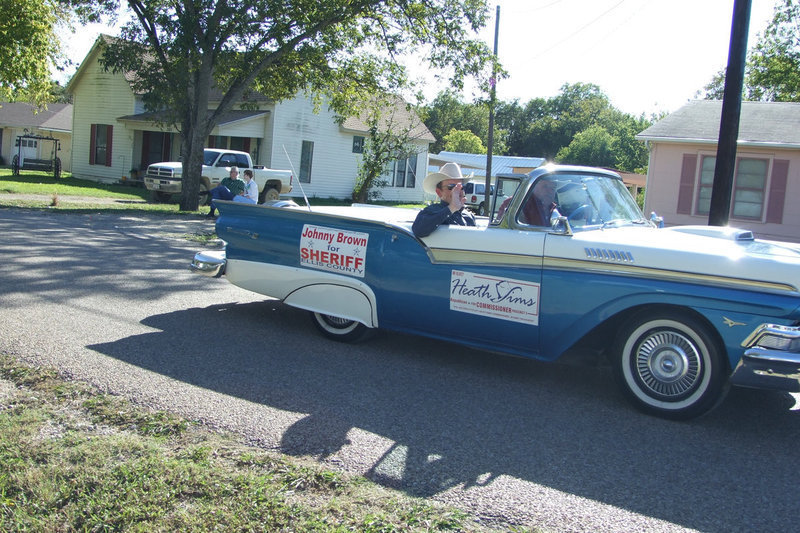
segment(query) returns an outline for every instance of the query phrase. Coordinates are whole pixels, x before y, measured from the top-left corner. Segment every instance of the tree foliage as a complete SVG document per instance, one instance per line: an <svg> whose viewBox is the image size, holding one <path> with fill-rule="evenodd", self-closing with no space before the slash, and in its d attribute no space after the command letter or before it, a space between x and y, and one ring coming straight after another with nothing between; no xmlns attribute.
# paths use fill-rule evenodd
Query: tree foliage
<svg viewBox="0 0 800 533"><path fill-rule="evenodd" d="M562 85L561 93L551 98L535 98L522 105L519 101L501 102L497 105L495 123L498 131L502 132L503 150L495 153L502 155L540 157L578 164L611 167L630 172L646 172L648 153L643 143L634 139L636 135L652 124L652 120L643 116L635 117L615 109L597 85L584 83ZM450 144L441 144L449 137L442 131L474 131L472 118L485 106L480 102L469 104L460 102L453 92L440 94L427 109L425 124L441 141L431 149L435 152L446 147L450 150ZM471 150L452 150L466 152Z"/></svg>
<svg viewBox="0 0 800 533"><path fill-rule="evenodd" d="M461 130L451 129L449 133L444 138L444 150L454 152L478 154L486 154L487 150L479 137L469 130Z"/></svg>
<svg viewBox="0 0 800 533"><path fill-rule="evenodd" d="M614 153L615 138L602 126L595 124L577 133L569 145L561 148L556 156L556 162L568 164L579 164L609 168L615 166L616 160Z"/></svg>
<svg viewBox="0 0 800 533"><path fill-rule="evenodd" d="M773 18L748 55L746 66L743 92L745 100L796 102L800 101L800 3L796 0L778 0L773 14ZM721 100L724 93L725 69L716 74L700 93L706 99Z"/></svg>
<svg viewBox="0 0 800 533"><path fill-rule="evenodd" d="M365 138L361 161L352 197L355 202L364 203L380 196L382 188L388 184L382 177L393 161L405 158L417 152L413 142L425 131L408 104L392 98L377 95L365 103L360 116L367 126L368 134Z"/></svg>
<svg viewBox="0 0 800 533"><path fill-rule="evenodd" d="M446 69L457 88L467 76L480 75L488 79L492 57L487 46L475 37L487 18L486 0L289 0L269 3L262 0L186 0L178 3L160 0L126 0L134 19L122 29L121 38L109 42L101 59L108 69L126 73L148 110L166 110L165 120L180 132L185 181L182 188L181 209L196 210L204 141L223 115L242 102L252 102L255 93L275 101L289 98L304 90L316 95L327 95L329 104L340 115L352 114L369 95L396 90L408 84L404 69L393 58L425 47L428 62L434 69ZM69 0L90 13L110 13L116 2L110 0ZM210 95L217 90L221 95L219 106L209 110Z"/></svg>
<svg viewBox="0 0 800 533"><path fill-rule="evenodd" d="M441 93L428 105L423 108L422 112L425 117L424 121L428 128L437 140L429 149L434 153L450 149L445 147L448 134L453 130L468 131L478 138L481 144L485 147L488 143L489 119L489 107L486 101L476 101L472 103L463 103L454 90L448 90ZM493 141L493 153L498 154L504 153L506 149L505 140L508 132L501 128L495 127L495 133ZM486 147L482 151L486 153Z"/></svg>
<svg viewBox="0 0 800 533"><path fill-rule="evenodd" d="M60 42L56 34L57 25L70 21L67 13L56 0L0 0L0 100L24 100L40 105L50 101L51 77L51 67L56 66L61 58Z"/></svg>

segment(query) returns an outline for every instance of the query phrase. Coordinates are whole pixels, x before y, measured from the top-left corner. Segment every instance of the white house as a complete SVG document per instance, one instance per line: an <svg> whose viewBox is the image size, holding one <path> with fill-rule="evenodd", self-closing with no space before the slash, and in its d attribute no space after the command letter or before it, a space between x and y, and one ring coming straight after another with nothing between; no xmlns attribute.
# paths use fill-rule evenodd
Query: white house
<svg viewBox="0 0 800 533"><path fill-rule="evenodd" d="M0 164L10 165L13 157L18 154L21 158L50 159L54 156L60 158L63 170L70 171L71 148L72 104L51 103L45 108L40 108L24 102L2 102L0 106ZM58 143L23 138L20 146L17 141L22 134L55 138Z"/></svg>
<svg viewBox="0 0 800 533"><path fill-rule="evenodd" d="M255 101L257 110L233 110L226 114L212 132L206 146L248 151L255 163L271 168L294 170L294 195L301 195L301 188L308 197L350 198L355 184L367 127L356 117L337 124L334 114L323 105L316 114L312 99L299 93L295 99L278 102L263 99ZM100 36L66 87L73 96L73 119L72 172L76 177L105 182L115 182L129 178L131 171L143 171L150 163L179 160L180 138L175 129L159 124L157 113L146 112L140 96L135 94L124 74L105 71L99 62L100 55L109 37ZM425 175L428 144L436 140L414 113L399 105L395 115L416 126L413 144L415 154L395 161L387 171L386 180L390 185L381 190L383 200L420 201L424 195L418 175ZM212 95L210 107L217 105L222 95Z"/></svg>

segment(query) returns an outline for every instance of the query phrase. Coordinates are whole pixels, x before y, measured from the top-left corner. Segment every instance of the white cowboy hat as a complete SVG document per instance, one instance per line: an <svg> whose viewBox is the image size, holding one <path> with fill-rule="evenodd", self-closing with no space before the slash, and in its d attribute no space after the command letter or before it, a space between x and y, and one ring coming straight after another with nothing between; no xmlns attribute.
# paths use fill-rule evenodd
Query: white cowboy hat
<svg viewBox="0 0 800 533"><path fill-rule="evenodd" d="M439 171L427 175L422 184L423 190L427 193L432 194L436 194L436 185L442 181L454 179L465 181L471 178L474 173L463 177L460 166L456 163L450 162L440 167Z"/></svg>

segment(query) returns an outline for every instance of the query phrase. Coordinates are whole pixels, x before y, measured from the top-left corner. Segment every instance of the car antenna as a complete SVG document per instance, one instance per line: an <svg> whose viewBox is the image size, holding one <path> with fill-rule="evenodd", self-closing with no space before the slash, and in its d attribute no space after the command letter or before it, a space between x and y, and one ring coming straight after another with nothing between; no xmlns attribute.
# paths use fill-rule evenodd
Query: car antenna
<svg viewBox="0 0 800 533"><path fill-rule="evenodd" d="M300 186L301 192L304 198L306 206L307 206L309 211L313 211L312 210L298 174L298 185ZM291 169L293 174L296 174L290 158L284 144L282 146L285 153Z"/></svg>

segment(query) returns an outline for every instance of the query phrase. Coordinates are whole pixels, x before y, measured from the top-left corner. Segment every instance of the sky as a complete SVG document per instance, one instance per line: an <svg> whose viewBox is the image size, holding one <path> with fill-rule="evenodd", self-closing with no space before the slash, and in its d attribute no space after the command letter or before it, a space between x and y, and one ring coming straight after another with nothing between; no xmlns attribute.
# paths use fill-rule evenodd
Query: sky
<svg viewBox="0 0 800 533"><path fill-rule="evenodd" d="M510 75L497 84L497 98L504 101L519 100L522 104L534 98L549 98L557 95L565 83L592 83L598 85L614 107L633 115L673 112L690 100L721 70L727 65L734 0L490 0L490 20L480 36L492 49L495 41L496 6L500 6L498 37L498 58ZM65 38L66 52L76 65L83 59L100 33L116 35L117 30L101 25L88 25ZM752 48L772 17L775 0L751 0L748 49ZM424 94L429 102L444 87L426 79ZM477 93L469 85L462 97L470 102ZM63 82L75 71L74 67L58 78Z"/></svg>

